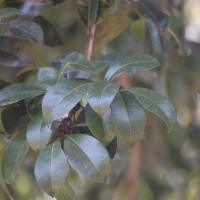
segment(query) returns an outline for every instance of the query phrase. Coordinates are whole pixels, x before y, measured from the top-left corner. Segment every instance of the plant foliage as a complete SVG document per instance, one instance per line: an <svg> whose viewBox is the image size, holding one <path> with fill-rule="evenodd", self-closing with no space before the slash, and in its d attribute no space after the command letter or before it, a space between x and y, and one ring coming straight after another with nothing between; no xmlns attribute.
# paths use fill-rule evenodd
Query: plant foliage
<svg viewBox="0 0 200 200"><path fill-rule="evenodd" d="M58 73L58 77L53 85L48 83L49 79L44 80L48 86L45 90L40 86L41 82L36 82L30 86L26 83L16 84L5 87L0 92L1 97L0 106L10 105L27 99L31 97L33 99L42 94L40 98L42 113L34 115L28 126L26 133L27 142L34 151L40 151L36 161L35 170L36 179L41 187L47 192L52 195L57 192L63 186L69 166L79 173L96 181L104 182L108 177L110 169L110 159L105 146L116 137L121 140L130 148L140 139L144 137L145 121L146 121L144 110L145 109L159 116L167 125L170 131L175 122L175 113L173 107L167 99L154 91L143 88L130 88L126 89L120 88L118 83L112 81L115 77L122 73L129 73L134 74L136 70L146 70L160 66L155 58L145 54L126 58L119 59L111 64L106 73L104 81L94 81L87 78L75 78L65 79L64 75L68 72L66 66L81 66L78 70L77 75L84 74L86 68L82 68L85 64L86 59L78 53L68 55ZM4 153L3 166L3 172L5 176L5 181L14 179L19 164L24 156L23 143L16 143L14 139ZM87 132L82 132L79 126L83 122L79 122L78 117L80 111L85 113L84 122L90 130ZM87 61L87 72L93 72L94 66L92 62ZM69 126L73 131L64 130L59 126ZM69 124L65 125L63 121L66 117L70 119ZM60 123L57 129L53 130L53 123ZM12 172L5 173L8 169L8 163ZM9 154L16 158L16 162L12 159L12 162L9 161L12 157ZM76 54L76 60L72 62L70 56L73 58ZM11 152L17 152L21 155L16 156ZM22 148L23 155L16 148ZM62 151L61 144L64 146ZM65 69L65 74L62 70Z"/></svg>
<svg viewBox="0 0 200 200"><path fill-rule="evenodd" d="M59 199L66 197L68 199L76 199L75 194L67 181L71 169L84 176L98 182L106 182L111 170L111 160L108 146L115 140L122 141L130 150L136 142L145 137L145 127L146 119L145 112L149 111L161 118L167 126L168 130L171 131L176 121L175 112L173 107L167 98L152 90L140 87L123 88L116 79L122 74L127 74L133 77L137 71L151 70L160 66L160 64L156 58L150 55L142 54L121 57L109 62L101 61L90 61L83 55L74 51L65 56L57 66L45 67L38 66L33 68L26 68L19 72L19 76L24 73L33 71L35 75L32 81L25 80L24 82L9 84L0 90L0 108L7 110L9 108L15 105L21 106L25 111L21 116L25 116L28 120L23 125L24 130L20 133L20 136L14 134L11 139L5 150L1 151L1 173L4 181L1 179L1 184L5 192L9 195L5 183L12 183L15 179L17 172L27 153L30 148L37 153L34 171L36 179L40 187L51 196L55 196ZM81 17L90 33L91 27L97 23L97 32L94 45L98 46L107 42L112 39L111 35L102 38L103 31L107 32L106 26L117 19L122 16L119 26L114 29L115 34L119 34L130 23L131 19L127 17L127 10L119 11L123 14L116 13L110 16L104 21L98 25L98 21L101 21L105 17L106 9L110 8L111 1L90 1L78 1L78 9ZM0 19L1 35L5 35L9 32L11 37L23 40L27 42L41 44L45 44L42 28L35 22L20 18L12 19L16 16L22 14L19 9L11 8L5 8L0 11ZM156 16L151 19L146 14L147 24L151 29L155 22L155 18L164 16L154 12ZM164 26L162 20L159 20L157 26ZM14 58L20 67L19 56ZM12 52L8 48L7 53ZM144 7L142 3L140 10ZM101 74L102 79L98 79ZM1 63L5 63L2 59ZM165 20L168 20L165 15Z"/></svg>

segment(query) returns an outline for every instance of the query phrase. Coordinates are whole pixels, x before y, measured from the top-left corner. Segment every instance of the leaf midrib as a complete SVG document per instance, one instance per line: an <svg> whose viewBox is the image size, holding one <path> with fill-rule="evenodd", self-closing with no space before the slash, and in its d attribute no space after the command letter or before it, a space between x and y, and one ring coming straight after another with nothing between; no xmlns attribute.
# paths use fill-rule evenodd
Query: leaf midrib
<svg viewBox="0 0 200 200"><path fill-rule="evenodd" d="M98 169L95 164L91 161L87 155L81 148L80 146L79 148L79 145L74 139L69 136L67 137L72 140L77 146L81 152L85 155L86 159L87 157L90 162L94 167L100 176L101 176L101 177L103 181L103 175L102 177L101 173L99 173Z"/></svg>
<svg viewBox="0 0 200 200"><path fill-rule="evenodd" d="M13 174L15 176L16 172L16 168L18 164L19 166L19 162L18 162L20 159L20 155L21 153L20 152L25 149L23 148L26 147L27 143L28 142L24 141L21 146L17 154L17 156L14 163L13 170L14 174L13 172L12 175L13 181L14 179Z"/></svg>
<svg viewBox="0 0 200 200"><path fill-rule="evenodd" d="M72 62L68 62L65 66L65 68L64 66L60 72L58 79L59 80L60 80L62 75L64 74L66 69L68 66L69 65L73 65L74 64L82 66L85 70L87 72L92 73L96 73L94 71L90 71L90 70L86 68L90 66L88 66L80 63ZM77 71L75 70L69 70L72 71Z"/></svg>
<svg viewBox="0 0 200 200"><path fill-rule="evenodd" d="M105 86L102 91L102 94L100 100L100 106L101 116L103 116L104 112L103 114L102 105L102 99L104 95L104 91L105 93L106 89L110 89L108 88L113 85L113 86L117 84L109 83L106 85ZM114 98L113 98L111 102L110 101L109 106L112 102ZM114 91L114 86L113 89ZM113 96L113 93L112 94ZM110 94L109 95L110 97ZM116 94L115 93L115 95L116 95Z"/></svg>
<svg viewBox="0 0 200 200"><path fill-rule="evenodd" d="M58 101L58 102L54 108L51 112L50 117L49 115L49 120L51 118L53 113L54 113L54 111L61 102L66 98L68 97L66 96L68 96L75 91L81 87L88 85L86 84L90 84L90 83L87 83L83 84L82 84L77 87L76 87L71 90L64 96L63 96L62 100Z"/></svg>
<svg viewBox="0 0 200 200"><path fill-rule="evenodd" d="M119 95L123 103L123 105L125 109L128 120L129 130L129 134L131 137L131 129L130 126L131 128L130 124L129 115L128 117L127 110L125 104L125 103L121 94L119 92L118 96ZM117 129L117 132L121 139L124 140L122 136L119 132L115 125L114 121L113 124L115 128L116 131ZM113 120L112 119L112 121L113 121Z"/></svg>
<svg viewBox="0 0 200 200"><path fill-rule="evenodd" d="M161 110L162 116L163 114L166 120L167 118L168 124L169 122L168 117L166 116L164 111L158 106L157 106L156 102L155 102L146 96L142 94L135 91L130 91L136 94L135 96L139 102L141 105L151 112L152 111L145 106L143 106L141 102L139 101L141 100L138 100L138 96L136 95L138 95L147 99L151 102L158 108L159 108L160 112ZM169 123L168 126L170 126Z"/></svg>
<svg viewBox="0 0 200 200"><path fill-rule="evenodd" d="M146 61L142 60L144 61L136 61L128 63L125 64L120 66L120 67L115 70L115 72L111 75L113 76L108 77L108 81L109 79L113 79L114 78L116 73L122 69L124 66L125 68L127 64L128 65L132 64L135 69L137 67L134 65L141 63L147 63L151 61ZM115 64L119 64L117 62L113 64L110 68L111 70L112 66L114 66ZM150 69L155 68L153 67L149 67L151 68L147 68Z"/></svg>
<svg viewBox="0 0 200 200"><path fill-rule="evenodd" d="M2 100L0 100L0 102L3 102L10 98L13 98L19 95L28 94L30 93L31 94L39 93L37 94L42 93L46 92L43 90L37 90L39 91L26 91L17 93L13 95L9 95L9 96ZM27 96L26 98L28 98ZM13 102L15 102L14 100Z"/></svg>

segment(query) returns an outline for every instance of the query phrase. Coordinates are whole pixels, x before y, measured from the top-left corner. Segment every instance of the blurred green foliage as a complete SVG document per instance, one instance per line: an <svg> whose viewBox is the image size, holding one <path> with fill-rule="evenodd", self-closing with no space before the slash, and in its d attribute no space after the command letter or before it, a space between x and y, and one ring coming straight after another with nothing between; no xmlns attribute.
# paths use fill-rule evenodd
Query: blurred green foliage
<svg viewBox="0 0 200 200"><path fill-rule="evenodd" d="M155 30L156 38L151 34L145 36L146 27L143 19L131 15L133 20L121 18L121 24L125 19L126 27L120 27L115 20L116 32L111 35L104 36L107 39L94 49L93 59L101 57L101 58L114 59L123 55L130 55L145 51L144 45L148 44L148 48L152 48L150 52L159 59L161 63L161 68L154 72L137 73L131 85L153 88L159 92L169 97L177 112L178 121L176 126L172 132L168 134L166 128L161 120L149 113L146 130L146 141L142 143L143 151L143 159L137 200L195 200L200 199L200 188L199 190L200 179L200 96L199 96L200 84L199 78L200 74L200 43L188 41L184 36L184 31L187 25L184 21L190 21L189 16L182 11L189 8L189 4L185 5L185 1L166 1L158 0L156 1L151 1L151 5L170 14L170 23L169 28L181 37L174 38L169 30L161 31ZM30 43L29 45L36 67L41 66L50 66L52 61L55 57L65 55L72 51L76 51L85 54L87 49L88 39L87 32L79 17L76 7L76 1L69 0L50 8L44 12L43 17L49 21L54 26L63 42L62 46L51 47ZM119 147L112 164L113 168L112 173L106 185L95 183L83 178L77 180L77 174L71 172L71 177L72 186L81 200L94 200L114 199L127 200L127 189L119 186L124 175L127 171L130 163L131 158L130 153L123 144L119 143ZM42 193L38 187L33 176L32 167L36 156L34 152L31 152L24 162L23 167L19 173L13 185L8 187L16 199L25 200L41 200L50 199L52 198ZM7 67L0 65L0 70L1 88L8 83L13 83L26 80L28 72L18 76L15 75L23 68ZM118 11L122 2L117 0L113 6L115 9L112 14L120 16ZM0 149L2 149L5 143L3 135L0 139ZM8 199L0 189L0 199L4 200ZM106 35L107 33L114 30L104 30ZM4 116L3 123L7 122L6 116ZM154 46L158 43L159 47ZM16 111L13 115L17 115Z"/></svg>

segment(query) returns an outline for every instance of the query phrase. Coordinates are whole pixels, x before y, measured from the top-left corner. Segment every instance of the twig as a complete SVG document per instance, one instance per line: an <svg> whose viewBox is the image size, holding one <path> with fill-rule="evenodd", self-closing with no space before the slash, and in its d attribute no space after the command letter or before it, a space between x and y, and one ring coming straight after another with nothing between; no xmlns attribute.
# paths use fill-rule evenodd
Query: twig
<svg viewBox="0 0 200 200"><path fill-rule="evenodd" d="M131 9L142 19L144 19L143 15L140 13L130 0L124 0L125 3L129 6L130 6Z"/></svg>
<svg viewBox="0 0 200 200"><path fill-rule="evenodd" d="M96 24L94 24L91 28L90 30L89 39L88 47L87 52L87 59L90 60L91 60L92 53L93 49L94 40L95 36Z"/></svg>
<svg viewBox="0 0 200 200"><path fill-rule="evenodd" d="M138 191L140 176L140 171L142 163L142 144L140 140L134 147L131 153L131 163L128 172L123 176L119 182L114 194L113 195L112 200L120 200L123 194L127 193L128 195L128 200L136 200L138 195Z"/></svg>
<svg viewBox="0 0 200 200"><path fill-rule="evenodd" d="M142 144L140 140L134 147L133 151L132 152L132 156L131 163L128 174L129 179L128 190L128 194L129 200L136 200L138 192L139 181L140 177L140 173L142 161Z"/></svg>

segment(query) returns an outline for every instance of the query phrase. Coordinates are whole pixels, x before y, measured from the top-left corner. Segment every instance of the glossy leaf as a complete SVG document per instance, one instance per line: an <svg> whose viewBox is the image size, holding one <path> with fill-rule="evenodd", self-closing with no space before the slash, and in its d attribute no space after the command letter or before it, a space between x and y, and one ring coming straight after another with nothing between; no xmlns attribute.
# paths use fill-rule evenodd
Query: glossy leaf
<svg viewBox="0 0 200 200"><path fill-rule="evenodd" d="M149 111L155 114L161 118L164 121L168 128L168 131L171 131L173 128L176 122L176 116L175 111L173 107L167 98L161 95L156 92L149 89L136 87L137 88L132 88L126 89L126 91L131 92L142 106Z"/></svg>
<svg viewBox="0 0 200 200"><path fill-rule="evenodd" d="M0 12L0 19L1 21L9 17L15 16L21 13L20 12L18 9L14 8L3 8L5 9L1 9Z"/></svg>
<svg viewBox="0 0 200 200"><path fill-rule="evenodd" d="M111 64L111 62L107 61L96 61L91 63L95 66L96 74L100 74L98 73L102 72L108 68Z"/></svg>
<svg viewBox="0 0 200 200"><path fill-rule="evenodd" d="M104 123L107 123L106 125L107 127L108 122L108 120L105 121L107 122L104 122L102 118L88 105L85 109L85 116L87 125L91 132L97 139L101 141L101 143L105 145L106 146L114 139L115 135L113 132L107 131L109 129L104 130Z"/></svg>
<svg viewBox="0 0 200 200"><path fill-rule="evenodd" d="M2 168L2 172L4 179L6 182L7 183L11 183L13 182L19 168L29 149L29 146L24 135L21 135L16 138L10 143L8 147L5 151L3 159Z"/></svg>
<svg viewBox="0 0 200 200"><path fill-rule="evenodd" d="M56 84L49 89L45 95L42 102L42 110L44 118L47 123L50 123L55 120L68 115L69 111L78 103L87 92L89 88L91 82L89 80L81 79L75 79L71 80L66 80L62 82Z"/></svg>
<svg viewBox="0 0 200 200"><path fill-rule="evenodd" d="M103 82L97 82L92 84L88 93L88 101L91 107L92 107L102 118L104 114L109 107L118 91L120 86L119 83L115 83L107 82L101 81Z"/></svg>
<svg viewBox="0 0 200 200"><path fill-rule="evenodd" d="M45 43L44 42L44 37L43 32L40 26L37 24L31 21L22 19L16 19L6 22L2 22L0 25L0 26L3 30L1 31L8 32L10 33L8 34L14 37L19 38L24 40L24 39L41 44Z"/></svg>
<svg viewBox="0 0 200 200"><path fill-rule="evenodd" d="M98 140L91 136L83 134L73 134L75 135L70 135L65 139L64 144L64 150L71 167L79 173L95 181L101 182L105 182L110 172L111 166L110 159L107 151L104 147Z"/></svg>
<svg viewBox="0 0 200 200"><path fill-rule="evenodd" d="M35 168L34 172L35 172L36 179L41 188L45 191L52 196L55 196L55 193L59 191L62 187L68 174L69 168L66 157L61 147L61 145L59 141L57 141L45 147L39 154L35 164Z"/></svg>
<svg viewBox="0 0 200 200"><path fill-rule="evenodd" d="M113 122L112 117L111 109L109 108L106 112L104 116L103 117L103 122L104 130L106 137L106 141L111 142L116 136L117 135L115 127Z"/></svg>
<svg viewBox="0 0 200 200"><path fill-rule="evenodd" d="M40 68L34 67L25 67L22 69L18 71L17 76L19 76L24 73L32 71L32 73L30 73L30 81L29 78L26 80L28 83L34 83L39 86L45 90L47 90L49 86L53 85L57 83L57 70L51 67L38 67Z"/></svg>
<svg viewBox="0 0 200 200"><path fill-rule="evenodd" d="M4 180L2 172L2 165L4 153L6 148L4 146L4 148L0 150L0 186L1 188L9 198L10 200L14 200L14 199L8 189Z"/></svg>
<svg viewBox="0 0 200 200"><path fill-rule="evenodd" d="M56 84L57 83L57 79L48 79L44 80L37 82L37 86L38 85L42 88L48 91L51 87L52 86Z"/></svg>
<svg viewBox="0 0 200 200"><path fill-rule="evenodd" d="M69 200L78 200L78 198L75 193L73 189L67 181L58 193L57 192L55 196L57 200L64 200L62 199Z"/></svg>
<svg viewBox="0 0 200 200"><path fill-rule="evenodd" d="M51 136L51 130L49 126L45 123L41 114L41 113L37 115L36 115L32 120L28 126L27 129L26 135L27 141L31 147L34 151L38 151L44 148L48 143Z"/></svg>
<svg viewBox="0 0 200 200"><path fill-rule="evenodd" d="M113 62L113 63L108 70L105 76L105 79L108 80L112 80L118 76L123 73L129 73L134 74L136 70L148 70L153 69L159 66L160 65L158 61L154 57L144 54L139 54L132 57L126 57L120 58Z"/></svg>
<svg viewBox="0 0 200 200"><path fill-rule="evenodd" d="M11 85L6 87L1 90L0 91L0 106L2 106L12 104L24 99L28 98L29 97L39 95L45 92L45 90L38 86L30 84L23 83L19 83L17 84Z"/></svg>
<svg viewBox="0 0 200 200"><path fill-rule="evenodd" d="M59 77L58 79L60 80L62 76L66 73L73 72L81 72L74 77L79 78L88 78L92 75L96 73L96 69L94 65L90 62L81 54L74 52L75 53L70 53L70 54L66 56L62 63L61 68L59 73Z"/></svg>
<svg viewBox="0 0 200 200"><path fill-rule="evenodd" d="M88 28L89 29L96 21L98 17L99 4L99 0L78 0L77 4L78 6L78 11L81 18L84 23Z"/></svg>
<svg viewBox="0 0 200 200"><path fill-rule="evenodd" d="M42 67L38 69L37 77L38 81L46 80L51 79L56 79L58 75L57 70L51 67Z"/></svg>
<svg viewBox="0 0 200 200"><path fill-rule="evenodd" d="M146 119L145 118L145 114L143 109L139 103L137 101L132 94L131 94L127 92L123 91L118 93L111 105L111 109L112 119L115 129L119 138L130 148L140 139L143 138L144 134L145 124Z"/></svg>

